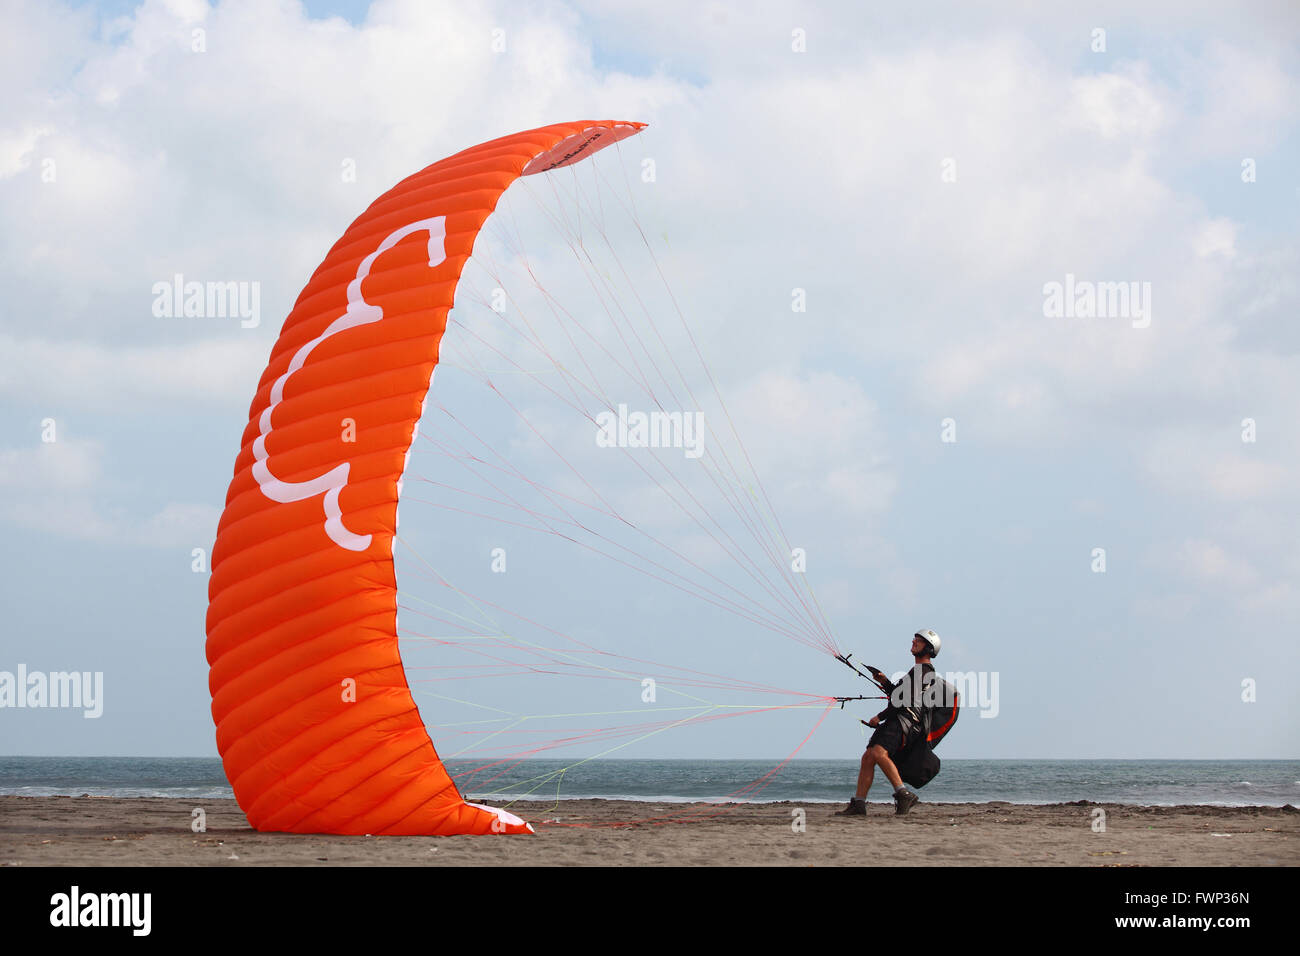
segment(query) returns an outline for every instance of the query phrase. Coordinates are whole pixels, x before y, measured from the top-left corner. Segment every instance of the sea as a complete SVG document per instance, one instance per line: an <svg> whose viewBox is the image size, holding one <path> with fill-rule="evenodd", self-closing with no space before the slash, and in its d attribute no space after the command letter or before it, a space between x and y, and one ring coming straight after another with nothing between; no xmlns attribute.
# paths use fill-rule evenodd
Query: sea
<svg viewBox="0 0 1300 956"><path fill-rule="evenodd" d="M1144 805L1300 806L1300 760L1002 760L944 759L941 774L924 788L920 795L929 802L1049 804L1082 801ZM483 769L482 764L448 761L448 766L467 798L477 802L528 800L548 801L595 798L660 802L723 801L777 802L782 801L841 803L854 789L858 767L857 760L794 760L781 766L760 760L604 760L571 766L560 760L528 760L508 768ZM234 797L219 759L171 757L0 757L0 795L210 798ZM889 798L889 787L879 772L869 799L881 801Z"/></svg>

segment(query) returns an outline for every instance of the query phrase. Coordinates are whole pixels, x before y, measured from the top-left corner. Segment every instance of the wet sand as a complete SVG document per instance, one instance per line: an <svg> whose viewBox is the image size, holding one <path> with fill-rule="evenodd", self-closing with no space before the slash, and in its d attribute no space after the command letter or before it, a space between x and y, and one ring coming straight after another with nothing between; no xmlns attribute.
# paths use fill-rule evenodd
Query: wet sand
<svg viewBox="0 0 1300 956"><path fill-rule="evenodd" d="M1081 802L1049 805L921 803L905 817L895 817L891 804L869 804L867 817L836 818L833 804L788 802L759 804L671 804L600 800L514 804L510 809L534 824L536 835L504 837L407 837L277 834L252 831L234 800L185 800L168 798L36 797L0 796L0 866L256 866L295 865L536 866L726 866L965 865L988 866L1300 866L1300 812L1293 808L1149 807ZM206 832L191 830L194 808L205 811ZM1093 830L1098 808L1105 812L1105 832Z"/></svg>

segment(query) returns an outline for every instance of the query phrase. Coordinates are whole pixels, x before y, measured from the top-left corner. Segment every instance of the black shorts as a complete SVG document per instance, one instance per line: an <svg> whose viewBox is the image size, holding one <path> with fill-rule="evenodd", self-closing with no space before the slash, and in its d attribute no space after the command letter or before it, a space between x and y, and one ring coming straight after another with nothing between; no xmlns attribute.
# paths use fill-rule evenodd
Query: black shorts
<svg viewBox="0 0 1300 956"><path fill-rule="evenodd" d="M868 747L878 745L884 748L892 761L906 749L910 736L904 729L903 722L896 718L891 717L882 722L875 730L868 743Z"/></svg>

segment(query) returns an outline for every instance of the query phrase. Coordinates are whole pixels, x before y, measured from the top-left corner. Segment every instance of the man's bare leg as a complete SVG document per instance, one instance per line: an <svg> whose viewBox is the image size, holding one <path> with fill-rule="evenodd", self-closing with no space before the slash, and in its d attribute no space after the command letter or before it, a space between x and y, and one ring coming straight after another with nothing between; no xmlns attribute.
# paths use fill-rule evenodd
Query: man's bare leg
<svg viewBox="0 0 1300 956"><path fill-rule="evenodd" d="M883 772L893 788L896 790L904 784L900 774L885 748L878 746L876 748L879 752L876 758L876 762Z"/></svg>
<svg viewBox="0 0 1300 956"><path fill-rule="evenodd" d="M873 782L874 774L874 769L878 764L886 777L895 789L902 786L901 777L895 765L890 758L887 751L881 745L874 745L867 748L862 758L855 797L860 800L864 800Z"/></svg>

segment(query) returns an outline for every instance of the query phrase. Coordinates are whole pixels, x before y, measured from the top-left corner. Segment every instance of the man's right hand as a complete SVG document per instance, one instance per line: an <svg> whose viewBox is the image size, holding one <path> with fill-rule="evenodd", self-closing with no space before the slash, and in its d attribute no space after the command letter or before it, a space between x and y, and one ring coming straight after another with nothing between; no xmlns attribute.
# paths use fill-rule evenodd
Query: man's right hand
<svg viewBox="0 0 1300 956"><path fill-rule="evenodd" d="M878 727L881 719L877 716L873 716L867 723L868 726L874 728Z"/></svg>

